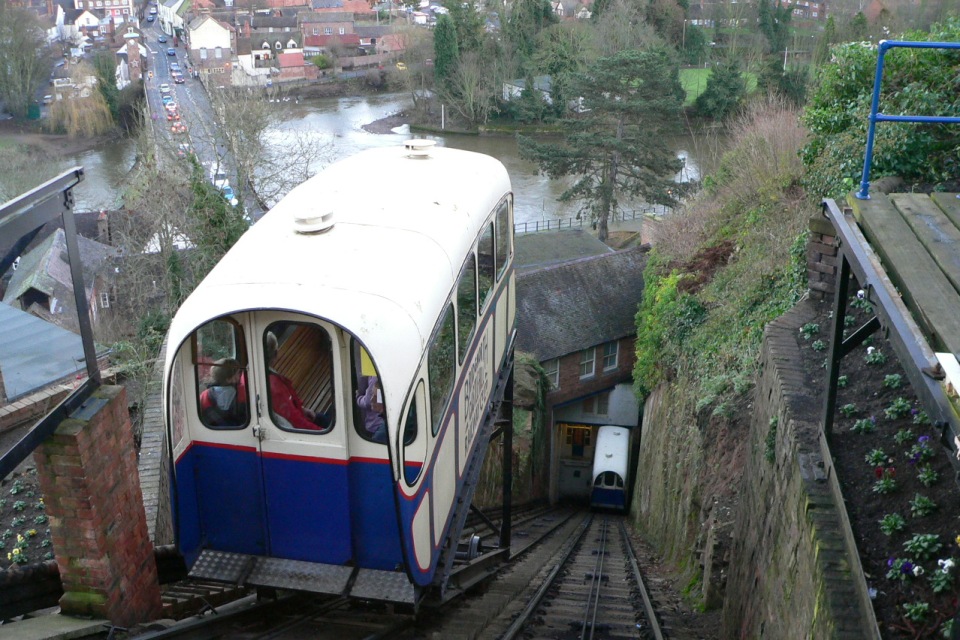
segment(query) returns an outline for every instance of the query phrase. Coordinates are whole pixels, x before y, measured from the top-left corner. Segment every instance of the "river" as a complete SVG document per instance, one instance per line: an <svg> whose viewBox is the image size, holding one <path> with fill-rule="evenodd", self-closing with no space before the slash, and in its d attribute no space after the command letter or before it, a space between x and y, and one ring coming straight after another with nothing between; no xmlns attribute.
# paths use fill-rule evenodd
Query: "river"
<svg viewBox="0 0 960 640"><path fill-rule="evenodd" d="M318 170L331 161L368 148L398 144L412 136L408 133L376 134L365 131L363 125L406 110L410 104L407 94L382 95L308 100L297 103L280 103L275 106L281 113L278 124L268 139L278 145L297 131L309 132L328 144L328 152L319 154L311 169ZM562 220L575 217L577 204L557 202L564 185L538 173L535 165L520 158L515 138L511 136L478 136L451 134L423 136L437 141L439 145L485 153L500 159L508 170L515 194L515 219L517 223ZM64 168L78 164L84 166L87 179L76 189L77 209L84 210L115 207L135 158L135 143L129 139L64 158ZM701 170L707 159L699 156L692 136L680 136L672 141L678 155L687 160L682 179L699 179Z"/></svg>

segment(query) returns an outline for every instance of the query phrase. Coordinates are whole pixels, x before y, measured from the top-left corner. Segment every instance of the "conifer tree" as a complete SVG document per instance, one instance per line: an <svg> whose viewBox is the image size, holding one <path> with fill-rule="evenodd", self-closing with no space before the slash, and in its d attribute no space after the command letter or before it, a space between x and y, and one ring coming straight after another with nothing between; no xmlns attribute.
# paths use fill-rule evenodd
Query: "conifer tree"
<svg viewBox="0 0 960 640"><path fill-rule="evenodd" d="M456 28L451 18L446 13L438 18L434 33L434 69L436 86L441 89L448 89L459 62L459 49Z"/></svg>
<svg viewBox="0 0 960 640"><path fill-rule="evenodd" d="M597 226L599 240L605 240L608 234L608 218L622 205L625 198L644 198L648 203L675 204L673 177L684 165L666 143L666 136L678 123L684 93L679 81L679 69L665 48L657 47L646 50L628 50L598 60L587 73L577 76L572 89L580 115L565 122L566 132L561 143L538 142L520 135L521 156L538 163L540 171L555 179L570 176L575 180L560 196L561 201L579 201L581 215L586 213Z"/></svg>

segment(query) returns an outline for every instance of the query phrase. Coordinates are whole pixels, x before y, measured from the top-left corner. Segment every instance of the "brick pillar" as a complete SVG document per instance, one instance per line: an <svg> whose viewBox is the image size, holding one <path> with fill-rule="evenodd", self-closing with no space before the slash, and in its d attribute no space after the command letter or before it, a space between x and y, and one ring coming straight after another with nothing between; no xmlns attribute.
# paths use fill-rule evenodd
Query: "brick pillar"
<svg viewBox="0 0 960 640"><path fill-rule="evenodd" d="M836 241L836 232L831 222L825 217L821 215L810 219L808 228L810 232L807 249L808 285L813 299L832 299L834 295L838 262L838 253Z"/></svg>
<svg viewBox="0 0 960 640"><path fill-rule="evenodd" d="M60 603L62 614L102 617L119 626L127 626L157 618L161 613L160 591L152 544L148 535L137 470L136 455L124 388L119 386L103 386L95 392L82 408L60 424L55 433L34 454L50 524L53 544L64 590Z"/></svg>

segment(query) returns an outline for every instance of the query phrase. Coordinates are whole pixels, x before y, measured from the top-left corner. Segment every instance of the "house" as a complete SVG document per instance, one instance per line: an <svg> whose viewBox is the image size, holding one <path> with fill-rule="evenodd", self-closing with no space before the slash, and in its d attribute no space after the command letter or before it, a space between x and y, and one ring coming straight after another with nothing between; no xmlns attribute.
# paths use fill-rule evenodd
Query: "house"
<svg viewBox="0 0 960 640"><path fill-rule="evenodd" d="M81 48L94 37L100 36L100 17L91 11L83 9L76 9L59 4L57 8L55 20L57 32L62 43L69 46Z"/></svg>
<svg viewBox="0 0 960 640"><path fill-rule="evenodd" d="M362 19L373 20L376 15L376 11L368 0L310 0L310 4L311 10L315 13L348 13L353 15L355 19Z"/></svg>
<svg viewBox="0 0 960 640"><path fill-rule="evenodd" d="M298 16L299 28L305 39L311 36L341 36L354 33L354 21L353 14L348 12L327 12L323 13L303 12Z"/></svg>
<svg viewBox="0 0 960 640"><path fill-rule="evenodd" d="M514 98L519 98L528 85L525 79L516 79L509 81L504 81L502 89L502 97L504 101L509 101ZM533 77L533 89L539 92L543 100L548 104L552 104L552 97L551 93L552 89L551 76L547 75Z"/></svg>
<svg viewBox="0 0 960 640"><path fill-rule="evenodd" d="M167 35L171 35L183 39L185 30L185 21L184 17L191 8L191 4L190 0L165 0L158 5L158 18L161 28Z"/></svg>
<svg viewBox="0 0 960 640"><path fill-rule="evenodd" d="M316 79L319 71L312 65L307 63L304 56L304 38L296 15L269 15L254 14L239 17L237 48L238 71L233 82L248 85L271 85L275 82L302 81Z"/></svg>
<svg viewBox="0 0 960 640"><path fill-rule="evenodd" d="M186 31L191 63L205 83L215 76L217 86L232 84L232 77L234 69L233 57L237 43L236 31L234 27L213 17L207 13L196 18L189 23Z"/></svg>
<svg viewBox="0 0 960 640"><path fill-rule="evenodd" d="M66 238L62 228L58 228L42 242L26 253L22 255L17 269L13 274L4 294L3 303L24 311L70 331L79 333L79 325L69 261L67 257ZM91 322L95 328L104 313L108 313L114 295L111 288L113 268L113 260L120 254L115 248L78 235L77 240L84 277L85 297L90 310Z"/></svg>
<svg viewBox="0 0 960 640"><path fill-rule="evenodd" d="M639 424L640 405L632 389L632 372L635 360L635 316L643 291L643 271L646 265L648 245L615 252L604 245L593 254L571 260L560 259L560 245L570 241L566 236L574 231L528 235L550 237L556 257L549 257L539 264L518 267L517 286L518 350L532 354L546 372L552 389L546 394L545 423L549 429L550 469L550 499L581 499L589 495L591 487L591 464L597 428L604 425L615 425L633 428ZM582 235L576 240L589 252L589 245ZM525 237L517 236L518 256Z"/></svg>
<svg viewBox="0 0 960 640"><path fill-rule="evenodd" d="M147 48L139 42L140 35L131 27L125 36L126 44L115 52L117 63L117 88L122 89L131 83L139 82L145 73L147 66Z"/></svg>
<svg viewBox="0 0 960 640"><path fill-rule="evenodd" d="M86 98L91 96L96 86L97 82L97 77L92 75L80 76L70 76L53 78L53 90L52 95L54 100L60 100L78 98ZM71 67L69 72L76 72L76 67Z"/></svg>
<svg viewBox="0 0 960 640"><path fill-rule="evenodd" d="M74 8L79 9L95 10L102 13L103 17L111 18L114 23L133 22L137 22L137 14L133 0L74 0Z"/></svg>

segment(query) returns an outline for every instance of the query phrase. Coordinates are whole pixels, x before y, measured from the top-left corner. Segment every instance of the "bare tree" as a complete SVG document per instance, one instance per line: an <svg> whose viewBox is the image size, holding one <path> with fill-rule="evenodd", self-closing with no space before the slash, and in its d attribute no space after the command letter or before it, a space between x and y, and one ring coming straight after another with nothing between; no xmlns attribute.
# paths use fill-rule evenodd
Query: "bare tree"
<svg viewBox="0 0 960 640"><path fill-rule="evenodd" d="M218 120L217 130L206 133L218 154L216 162L232 166L237 172L237 196L242 200L242 193L251 193L264 208L272 206L292 189L306 180L332 156L332 144L319 133L295 131L280 127L284 107L271 103L248 90L232 88L210 92L211 102Z"/></svg>
<svg viewBox="0 0 960 640"><path fill-rule="evenodd" d="M485 123L494 107L494 98L499 84L485 57L477 52L468 52L462 56L459 64L450 79L450 95L446 95L444 99L468 122L479 124Z"/></svg>
<svg viewBox="0 0 960 640"><path fill-rule="evenodd" d="M53 131L66 133L70 138L81 137L86 138L98 136L108 132L114 127L114 121L108 104L102 93L95 87L95 71L88 63L80 63L72 68L72 77L84 83L91 79L90 84L82 84L71 90L62 92L61 99L55 100L50 106L46 127Z"/></svg>
<svg viewBox="0 0 960 640"><path fill-rule="evenodd" d="M4 0L0 2L0 50L2 57L0 64L0 98L5 104L8 111L17 118L25 118L38 89L48 76L50 66L50 55L43 29L36 16L27 10L13 6Z"/></svg>
<svg viewBox="0 0 960 640"><path fill-rule="evenodd" d="M404 48L400 59L407 68L398 74L403 90L411 95L415 111L422 118L429 114L432 102L429 98L429 93L434 84L433 69L433 40L430 32L412 25L408 25L398 29L398 33L402 39Z"/></svg>
<svg viewBox="0 0 960 640"><path fill-rule="evenodd" d="M593 31L592 60L612 56L622 51L640 49L660 41L655 31L646 22L644 3L627 0L613 0L600 16Z"/></svg>
<svg viewBox="0 0 960 640"><path fill-rule="evenodd" d="M24 145L15 145L11 146L0 146L0 203L5 202L37 186L46 180L56 176L61 163L60 158L52 157L50 153L40 151L36 148Z"/></svg>

